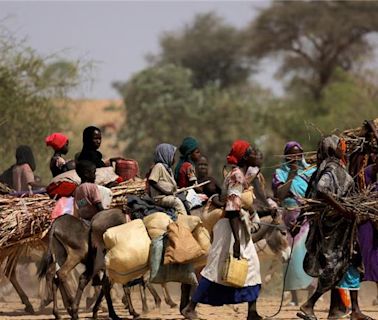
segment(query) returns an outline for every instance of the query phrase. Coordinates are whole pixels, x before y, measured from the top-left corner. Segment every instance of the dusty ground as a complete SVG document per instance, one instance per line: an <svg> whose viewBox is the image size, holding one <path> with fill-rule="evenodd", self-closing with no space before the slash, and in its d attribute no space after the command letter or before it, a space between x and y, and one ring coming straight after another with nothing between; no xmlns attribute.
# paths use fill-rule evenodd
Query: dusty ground
<svg viewBox="0 0 378 320"><path fill-rule="evenodd" d="M18 300L16 296L12 293L5 297L6 302L0 302L0 319L53 319L50 307L43 312L32 316L23 312L23 307ZM226 319L245 319L246 309L245 305L239 305L237 312L228 306L218 308L201 305L198 310L201 319L217 320ZM361 292L362 296L361 304L364 311L374 319L378 319L378 306L373 307L371 303L374 297L375 284L364 284ZM274 314L278 309L280 301L279 296L270 294L266 291L262 293L261 298L258 304L258 309L261 314L266 316ZM141 319L157 320L158 319L183 319L180 315L177 308L170 309L163 303L160 310L153 310L146 314L142 315ZM273 319L296 319L297 307L283 307L281 312ZM327 313L328 298L326 296L324 300L318 303L316 312L319 319L326 319ZM127 312L125 312L122 305L119 301L118 297L114 297L117 313L124 319L131 319ZM138 312L141 312L141 306L138 291L133 289L133 301ZM177 286L173 286L172 289L174 299L177 303L179 299ZM82 309L80 315L82 319L89 319L91 314ZM32 299L32 304L37 307L39 303L39 299ZM150 309L154 306L151 296L148 296ZM107 319L105 312L100 312L100 319ZM62 314L64 319L70 319L62 309ZM304 292L301 297L305 297Z"/></svg>

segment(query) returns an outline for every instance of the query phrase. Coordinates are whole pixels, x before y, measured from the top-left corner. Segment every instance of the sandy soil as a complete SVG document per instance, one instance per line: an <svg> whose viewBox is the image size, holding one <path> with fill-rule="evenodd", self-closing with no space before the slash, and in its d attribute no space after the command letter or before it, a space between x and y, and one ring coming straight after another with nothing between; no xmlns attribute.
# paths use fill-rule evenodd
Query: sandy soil
<svg viewBox="0 0 378 320"><path fill-rule="evenodd" d="M47 308L44 312L39 312L35 315L28 315L23 310L23 306L13 293L5 298L7 302L0 302L0 319L55 319L51 314L51 308ZM229 306L219 307L212 307L200 305L198 309L199 315L201 319L217 320L224 319L245 319L246 313L246 305L238 305L236 310ZM378 320L378 306L372 306L372 301L374 298L375 283L368 283L363 285L361 292L362 297L360 303L364 312L373 318ZM258 307L259 313L265 316L274 314L279 309L280 300L277 294L273 295L267 290L263 291L259 300ZM171 309L163 302L160 310L153 310L141 316L141 319L148 319L152 320L163 319L183 319L180 315L177 308ZM297 319L296 315L297 307L289 307L285 306L279 314L272 319ZM326 319L327 316L328 296L318 303L316 311L318 319ZM132 319L124 309L119 299L119 295L115 294L114 298L116 310L123 319ZM133 289L132 296L137 312L141 312L141 304L138 291ZM179 302L178 288L177 285L173 285L172 290L174 301ZM90 318L91 314L82 309L80 315L81 319L86 319ZM148 295L149 308L153 309L153 302L152 297ZM37 308L39 301L38 299L31 299L32 304ZM100 319L107 319L105 311L99 313ZM70 319L64 311L61 304L61 311L64 319ZM301 298L305 299L305 293L301 293Z"/></svg>

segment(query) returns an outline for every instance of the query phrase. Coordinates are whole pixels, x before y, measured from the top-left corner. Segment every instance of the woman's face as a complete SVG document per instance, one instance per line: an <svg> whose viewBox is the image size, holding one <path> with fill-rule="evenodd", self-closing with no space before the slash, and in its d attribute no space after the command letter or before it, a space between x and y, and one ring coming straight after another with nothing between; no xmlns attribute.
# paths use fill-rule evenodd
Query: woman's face
<svg viewBox="0 0 378 320"><path fill-rule="evenodd" d="M196 148L191 154L191 158L193 161L193 162L197 163L200 159L201 158L201 154L199 148Z"/></svg>
<svg viewBox="0 0 378 320"><path fill-rule="evenodd" d="M288 150L285 156L287 162L291 163L300 161L302 159L302 155L303 153L301 149L298 146L294 146Z"/></svg>
<svg viewBox="0 0 378 320"><path fill-rule="evenodd" d="M102 136L100 131L99 130L95 130L93 133L92 138L92 142L93 146L96 150L100 147L102 139Z"/></svg>
<svg viewBox="0 0 378 320"><path fill-rule="evenodd" d="M206 158L205 157L201 157L197 163L197 167L198 175L202 177L204 177L208 175L208 162Z"/></svg>
<svg viewBox="0 0 378 320"><path fill-rule="evenodd" d="M69 141L67 141L65 145L64 145L60 151L62 154L67 154L69 149Z"/></svg>

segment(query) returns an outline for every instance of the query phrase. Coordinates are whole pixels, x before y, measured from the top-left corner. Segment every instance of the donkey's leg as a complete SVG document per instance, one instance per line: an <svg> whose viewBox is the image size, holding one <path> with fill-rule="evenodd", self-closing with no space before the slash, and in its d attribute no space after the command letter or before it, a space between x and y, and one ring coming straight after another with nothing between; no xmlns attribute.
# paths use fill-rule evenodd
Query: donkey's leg
<svg viewBox="0 0 378 320"><path fill-rule="evenodd" d="M155 308L156 308L160 309L161 305L161 299L156 290L153 286L152 284L147 281L145 284L145 285L149 291L152 295L154 299L155 304Z"/></svg>
<svg viewBox="0 0 378 320"><path fill-rule="evenodd" d="M61 319L60 314L59 316L59 311L57 297L57 292L59 285L59 279L58 277L54 277L52 280L52 288L53 306L53 313L55 317L56 320Z"/></svg>
<svg viewBox="0 0 378 320"><path fill-rule="evenodd" d="M167 305L168 305L172 308L178 307L177 306L177 305L173 300L171 297L166 283L162 283L164 284L161 284L164 297L164 299Z"/></svg>
<svg viewBox="0 0 378 320"><path fill-rule="evenodd" d="M16 274L16 268L14 267L11 272L9 279L13 286L17 292L22 302L25 306L25 310L27 313L34 314L34 310L26 294L21 287L18 282Z"/></svg>
<svg viewBox="0 0 378 320"><path fill-rule="evenodd" d="M84 271L80 276L79 280L79 284L77 290L72 306L72 319L78 319L78 311L81 298L83 291L90 281L92 277L86 272L88 271Z"/></svg>
<svg viewBox="0 0 378 320"><path fill-rule="evenodd" d="M93 316L92 314L93 319L97 319L98 312L102 301L104 296L104 290L100 289L95 291L95 294L98 293L97 298L95 304L93 308Z"/></svg>
<svg viewBox="0 0 378 320"><path fill-rule="evenodd" d="M118 317L114 309L110 292L111 288L112 287L108 277L104 274L102 282L102 290L107 302L108 308L109 318L113 320L120 320L122 319Z"/></svg>
<svg viewBox="0 0 378 320"><path fill-rule="evenodd" d="M46 274L45 281L45 295L41 297L43 297L43 298L40 303L40 310L42 310L47 306L53 301L53 285L54 277L56 273L56 268L55 263L52 263L49 267ZM41 284L43 283L41 280Z"/></svg>
<svg viewBox="0 0 378 320"><path fill-rule="evenodd" d="M123 286L123 287L126 299L128 305L128 309L131 316L132 315L134 319L139 318L139 315L135 310L132 303L131 299L131 295L130 288L126 285Z"/></svg>
<svg viewBox="0 0 378 320"><path fill-rule="evenodd" d="M149 310L147 300L146 294L146 290L145 285L140 284L138 285L141 299L142 303L142 313L148 313Z"/></svg>

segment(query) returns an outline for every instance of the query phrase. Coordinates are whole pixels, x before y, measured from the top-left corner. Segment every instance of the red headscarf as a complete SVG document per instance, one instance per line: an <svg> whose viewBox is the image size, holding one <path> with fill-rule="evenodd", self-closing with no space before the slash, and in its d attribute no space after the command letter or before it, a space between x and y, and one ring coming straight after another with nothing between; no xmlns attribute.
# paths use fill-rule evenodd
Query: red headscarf
<svg viewBox="0 0 378 320"><path fill-rule="evenodd" d="M250 143L244 140L236 140L233 144L230 152L228 156L227 157L227 162L228 164L237 165L243 157L250 146Z"/></svg>
<svg viewBox="0 0 378 320"><path fill-rule="evenodd" d="M66 136L60 133L54 133L45 138L45 141L47 146L51 146L55 151L58 151L63 148L66 143L67 143L68 139Z"/></svg>

